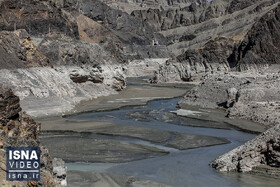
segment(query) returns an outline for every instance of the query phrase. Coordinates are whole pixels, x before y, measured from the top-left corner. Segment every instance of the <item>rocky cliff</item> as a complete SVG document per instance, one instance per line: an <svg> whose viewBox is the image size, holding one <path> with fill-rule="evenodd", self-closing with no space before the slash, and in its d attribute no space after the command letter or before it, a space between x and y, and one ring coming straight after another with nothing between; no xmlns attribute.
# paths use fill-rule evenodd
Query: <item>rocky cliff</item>
<svg viewBox="0 0 280 187"><path fill-rule="evenodd" d="M261 69L267 67L272 64L280 64L280 6L279 6L269 12L264 16L255 24L253 26L249 31L239 46L235 49L233 53L229 58L229 62L232 68L236 68L236 69L241 71L251 69Z"/></svg>
<svg viewBox="0 0 280 187"><path fill-rule="evenodd" d="M14 32L4 31L0 31L0 69L6 69L23 68L35 66L44 66L49 65L49 61L48 60L37 48L33 43L31 38L25 30L18 30Z"/></svg>
<svg viewBox="0 0 280 187"><path fill-rule="evenodd" d="M272 64L278 64L279 58L279 30L280 32L279 23L279 6L276 6L275 8L269 11L262 17L245 33L235 36L220 36L208 42L203 46L196 49L188 50L171 61L168 61L165 66L161 67L155 76L155 82L176 81L188 81L200 76L200 77L208 73L215 73L220 71L225 72L232 70L246 70L250 69L257 70L267 67Z"/></svg>
<svg viewBox="0 0 280 187"><path fill-rule="evenodd" d="M0 182L1 186L55 186L66 185L66 176L56 175L61 179L57 179L54 173L53 168L52 161L48 151L45 147L40 147L41 153L40 157L41 165L40 175L41 175L39 182L30 181L24 182L6 181L6 152L5 148L10 146L15 147L33 147L40 146L39 135L40 131L40 124L36 123L31 117L25 114L20 113L21 109L19 102L19 97L15 96L11 89L1 87L0 90L0 177ZM60 165L56 167L64 167Z"/></svg>
<svg viewBox="0 0 280 187"><path fill-rule="evenodd" d="M142 20L143 23L147 23L155 30L162 34L166 37L169 51L176 55L180 54L188 49L195 49L201 47L211 39L221 36L233 37L242 39L242 37L255 22L268 11L275 7L279 1L275 0L240 1L236 0L215 0L210 2L194 3L180 8L161 10L163 9L155 9L135 10L130 14Z"/></svg>
<svg viewBox="0 0 280 187"><path fill-rule="evenodd" d="M52 35L56 35L59 37L70 37L78 39L78 28L77 24L68 17L62 10L50 5L47 0L40 1L38 0L4 0L1 4L0 14L1 14L0 22L0 26L1 30L13 31L19 29L25 29L29 34L33 36Z"/></svg>
<svg viewBox="0 0 280 187"><path fill-rule="evenodd" d="M151 8L154 9L169 9L183 7L190 5L192 3L196 3L200 4L205 2L208 0L160 0L162 1L154 0L122 0L115 2L117 1L111 0L103 0L101 1L105 3L109 6L115 9L117 9L130 13L135 10L143 10Z"/></svg>
<svg viewBox="0 0 280 187"><path fill-rule="evenodd" d="M205 46L200 49L194 50L188 50L183 54L178 56L174 59L169 60L162 66L159 69L155 74L155 76L152 81L153 83L161 82L188 81L192 81L208 73L210 74L213 72L225 72L230 70L230 66L226 59L231 53L234 48L235 42L233 39L224 37L219 37L215 39L208 42Z"/></svg>
<svg viewBox="0 0 280 187"><path fill-rule="evenodd" d="M100 44L84 42L70 39L64 39L44 38L46 39L31 38L25 30L19 30L15 31L0 31L3 52L0 56L2 59L1 63L0 76L1 84L11 88L20 96L22 105L25 111L30 114L38 116L38 114L42 115L57 114L71 109L75 104L83 99L89 99L103 95L114 94L125 87L125 74L124 70L120 64L127 63L127 58L116 48L107 44Z"/></svg>

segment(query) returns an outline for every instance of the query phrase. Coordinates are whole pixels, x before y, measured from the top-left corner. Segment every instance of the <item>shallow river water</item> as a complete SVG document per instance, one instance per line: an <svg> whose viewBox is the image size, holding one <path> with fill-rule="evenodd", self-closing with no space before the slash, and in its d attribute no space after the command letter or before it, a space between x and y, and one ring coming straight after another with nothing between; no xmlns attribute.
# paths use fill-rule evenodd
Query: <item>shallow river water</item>
<svg viewBox="0 0 280 187"><path fill-rule="evenodd" d="M195 127L170 124L152 119L148 122L135 121L127 116L127 112L132 112L146 110L155 110L164 112L176 110L176 105L180 99L180 98L151 101L147 106L137 107L129 107L118 110L106 112L98 112L86 113L70 117L77 120L95 120L112 122L119 125L131 125L149 128L164 130L202 135L207 135L227 138L232 143L220 145L186 150L179 150L172 148L165 147L164 145L156 145L145 141L129 139L122 139L125 141L153 146L170 151L169 155L124 163L68 163L67 166L69 170L91 171L121 174L138 177L162 183L173 186L229 186L279 186L279 180L248 174L226 173L226 174L217 172L209 166L209 163L217 157L234 148L255 137L254 135L232 129L228 130L220 129ZM204 121L189 119L190 123L208 123Z"/></svg>

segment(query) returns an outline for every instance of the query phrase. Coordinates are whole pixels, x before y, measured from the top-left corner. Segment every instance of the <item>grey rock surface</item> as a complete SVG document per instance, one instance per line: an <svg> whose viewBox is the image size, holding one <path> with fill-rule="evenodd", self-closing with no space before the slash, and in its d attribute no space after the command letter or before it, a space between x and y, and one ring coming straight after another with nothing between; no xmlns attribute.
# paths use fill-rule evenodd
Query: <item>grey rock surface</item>
<svg viewBox="0 0 280 187"><path fill-rule="evenodd" d="M209 76L200 84L187 93L183 100L180 101L180 105L187 104L200 106L208 108L217 108L218 106L226 108L228 113L228 116L234 118L241 118L251 120L262 124L267 127L271 127L279 123L279 99L279 73L267 73L262 75L258 73L231 73Z"/></svg>
<svg viewBox="0 0 280 187"><path fill-rule="evenodd" d="M60 158L53 158L52 162L53 168L53 173L54 175L62 186L67 186L67 167L65 166L65 162Z"/></svg>
<svg viewBox="0 0 280 187"><path fill-rule="evenodd" d="M280 156L279 148L280 142L280 125L276 125L254 139L237 148L236 148L229 152L221 156L211 163L211 166L220 171L235 171L246 172L251 170L255 167L264 164L274 167L279 167L280 165L279 154Z"/></svg>
<svg viewBox="0 0 280 187"><path fill-rule="evenodd" d="M122 90L125 86L125 76L121 67L120 67L110 65L101 67L85 66L57 66L52 68L50 67L40 67L24 69L8 70L6 69L0 70L0 79L2 80L2 84L8 87L13 88L16 94L20 97L23 110L32 115L35 116L58 115L73 108L76 104L82 100L95 98L101 96L112 94L117 94L116 90Z"/></svg>
<svg viewBox="0 0 280 187"><path fill-rule="evenodd" d="M256 7L256 11L264 10L267 5L273 3L266 11L262 11L258 16L262 15L261 19L254 17L257 21L253 21L252 27L247 23L248 28L243 27L243 30L230 35L224 34L216 36L211 40L207 42L203 46L201 45L194 49L189 47L190 49L178 56L174 59L169 61L164 65L160 67L158 71L155 73L154 82L192 81L206 74L220 72L226 72L230 70L260 70L267 67L272 64L277 64L279 60L279 38L278 34L280 29L278 26L280 9L277 2L271 2L260 4ZM240 2L231 4L241 8L244 6L250 5L250 3L244 4ZM194 34L185 35L186 39ZM243 15L239 18L242 19Z"/></svg>
<svg viewBox="0 0 280 187"><path fill-rule="evenodd" d="M0 59L0 69L6 69L23 68L35 66L44 66L49 65L49 61L48 60L37 48L33 43L31 38L25 30L18 30L13 32L5 31L1 31L0 34L0 54L1 52Z"/></svg>

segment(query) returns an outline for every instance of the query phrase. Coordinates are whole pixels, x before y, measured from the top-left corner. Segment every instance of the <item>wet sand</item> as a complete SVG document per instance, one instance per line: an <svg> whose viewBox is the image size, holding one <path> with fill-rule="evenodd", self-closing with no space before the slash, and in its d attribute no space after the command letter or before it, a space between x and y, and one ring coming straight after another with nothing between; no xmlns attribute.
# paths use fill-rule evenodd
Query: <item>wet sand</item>
<svg viewBox="0 0 280 187"><path fill-rule="evenodd" d="M168 187L168 185L166 185L154 182L148 180L144 180L139 178L125 175L116 174L100 173L92 172L74 171L70 171L66 174L68 174L68 186L71 187L89 186L106 187L116 187L133 186L138 187L136 186L155 187Z"/></svg>
<svg viewBox="0 0 280 187"><path fill-rule="evenodd" d="M150 101L154 100L161 99L173 98L182 96L186 93L186 89L182 89L169 87L155 87L149 86L143 85L145 86L129 86L125 89L117 94L108 96L100 97L96 99L91 100L83 101L77 104L75 108L66 114L67 115L86 112L95 111L106 111L118 109L123 107L132 106L137 106L146 105Z"/></svg>
<svg viewBox="0 0 280 187"><path fill-rule="evenodd" d="M42 145L46 146L54 157L58 157L63 159L68 162L106 162L110 163L119 162L124 162L148 158L156 156L160 156L170 153L162 145L181 150L208 146L229 143L225 138L217 138L215 137L172 132L140 127L123 125L121 126L104 122L92 121L86 121L57 119L52 122L48 120L45 124L42 120L42 132L40 137ZM60 129L56 128L58 125Z"/></svg>

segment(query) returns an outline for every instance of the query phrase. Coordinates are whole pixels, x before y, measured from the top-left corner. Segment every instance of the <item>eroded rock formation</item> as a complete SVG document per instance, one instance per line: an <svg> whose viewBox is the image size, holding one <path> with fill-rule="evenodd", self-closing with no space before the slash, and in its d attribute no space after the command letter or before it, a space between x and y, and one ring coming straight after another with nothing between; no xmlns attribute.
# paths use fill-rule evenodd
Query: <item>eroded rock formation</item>
<svg viewBox="0 0 280 187"><path fill-rule="evenodd" d="M279 54L280 48L279 43L279 34L280 28L279 26L280 6L278 6L271 10L255 23L251 29L247 33L240 36L226 37L218 37L208 42L203 46L194 50L187 50L184 54L180 55L173 60L166 63L166 65L160 68L155 76L155 82L182 81L189 81L196 77L200 77L208 73L215 73L219 71L226 72L230 70L262 70L262 68L266 68L270 65L275 64L279 64Z"/></svg>
<svg viewBox="0 0 280 187"><path fill-rule="evenodd" d="M241 146L236 148L229 152L221 156L211 163L211 166L220 171L235 171L244 172L251 171L253 168L262 164L268 165L274 167L280 167L280 125L276 125L259 136Z"/></svg>
<svg viewBox="0 0 280 187"><path fill-rule="evenodd" d="M19 102L19 97L15 96L11 89L1 87L0 90L0 154L0 184L3 186L60 186L59 182L67 180L66 179L66 175L59 181L56 178L53 171L52 161L48 151L45 147L40 147L41 151L40 160L41 161L40 180L39 182L31 181L22 182L6 181L6 152L5 148L10 146L15 147L33 147L40 146L39 136L40 130L40 124L35 122L31 117L25 114L20 113L21 109ZM67 184L64 181L63 185Z"/></svg>
<svg viewBox="0 0 280 187"><path fill-rule="evenodd" d="M0 69L6 69L23 68L35 66L44 66L49 65L49 61L48 60L37 48L33 43L31 38L25 30L18 30L13 32L5 31L1 31L0 34Z"/></svg>
<svg viewBox="0 0 280 187"><path fill-rule="evenodd" d="M265 68L272 64L279 64L280 60L280 6L279 6L269 12L258 21L247 34L243 41L241 43L235 50L231 56L229 57L229 61L232 67L238 70L259 69Z"/></svg>

